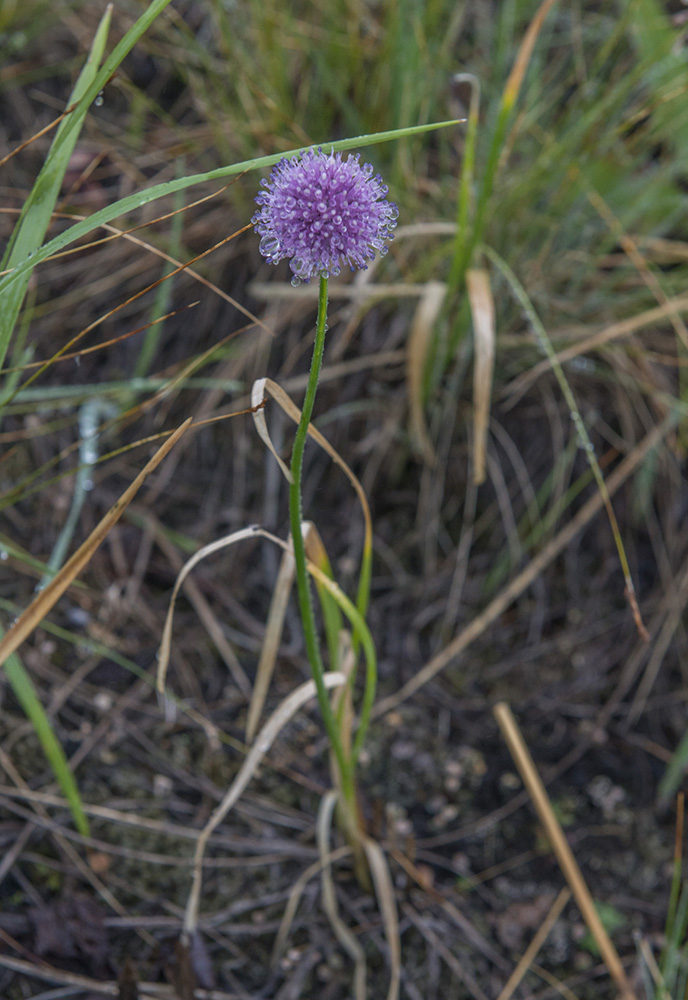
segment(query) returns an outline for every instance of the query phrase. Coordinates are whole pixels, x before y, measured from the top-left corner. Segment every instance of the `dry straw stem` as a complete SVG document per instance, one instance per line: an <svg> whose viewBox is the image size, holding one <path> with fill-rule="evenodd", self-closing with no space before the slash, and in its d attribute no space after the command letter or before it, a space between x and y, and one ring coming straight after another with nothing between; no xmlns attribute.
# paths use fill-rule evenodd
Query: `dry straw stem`
<svg viewBox="0 0 688 1000"><path fill-rule="evenodd" d="M571 896L571 892L567 889L562 889L558 895L540 927L496 1000L509 1000L517 988L539 952Z"/></svg>
<svg viewBox="0 0 688 1000"><path fill-rule="evenodd" d="M610 973L625 1000L637 1000L616 951L601 921L588 888L549 801L547 794L511 711L507 703L501 702L494 706L493 713L546 832L558 861L590 932L593 936Z"/></svg>
<svg viewBox="0 0 688 1000"><path fill-rule="evenodd" d="M478 486L484 482L486 474L486 457L495 352L495 310L488 271L481 269L469 269L466 274L467 291L473 320L475 354L473 388L474 430L474 482Z"/></svg>
<svg viewBox="0 0 688 1000"><path fill-rule="evenodd" d="M279 733L299 709L316 695L315 683L311 680L301 685L283 700L264 725L225 796L198 837L194 858L194 872L192 886L187 903L184 920L183 937L188 941L197 929L199 904L202 884L203 859L208 839L238 800L250 781L263 758ZM345 683L346 679L342 673L335 672L324 675L323 682L328 690Z"/></svg>
<svg viewBox="0 0 688 1000"><path fill-rule="evenodd" d="M389 951L390 979L386 1000L398 1000L401 968L401 948L397 909L393 885L386 859L380 846L369 837L363 837L363 844L381 911Z"/></svg>
<svg viewBox="0 0 688 1000"><path fill-rule="evenodd" d="M272 596L266 624L266 628L247 715L246 730L246 740L250 745L255 734L273 673L283 629L289 598L294 580L295 570L293 551L289 550L283 552L279 570Z"/></svg>
<svg viewBox="0 0 688 1000"><path fill-rule="evenodd" d="M292 887L273 948L271 964L275 965L284 951L288 935L300 901L308 881L319 873L324 864L333 862L350 856L352 850L348 845L344 845L323 856L309 867L301 874Z"/></svg>
<svg viewBox="0 0 688 1000"><path fill-rule="evenodd" d="M489 605L440 652L434 657L409 681L396 693L378 702L373 711L373 717L377 717L397 707L450 664L475 640L515 601L604 506L604 498L597 491L577 513L529 564L491 601ZM672 414L655 427L620 463L606 482L609 498L613 495L640 464L651 450L656 447L677 423L678 416Z"/></svg>
<svg viewBox="0 0 688 1000"><path fill-rule="evenodd" d="M289 466L283 461L273 443L267 427L264 407L260 406L266 398L266 390L269 379L261 378L253 383L251 391L251 403L254 408L253 414L254 426L260 438L275 459L287 482L291 485L293 478Z"/></svg>
<svg viewBox="0 0 688 1000"><path fill-rule="evenodd" d="M100 980L59 969L41 959L40 963L0 954L0 968L5 968L24 974L33 979L37 979L55 984L60 984L66 989L48 992L40 995L55 1000L62 996L66 997L83 993L93 997L107 996L121 1000L122 994L119 982ZM175 987L160 983L137 982L138 1000L179 1000L179 995ZM194 992L194 1000L236 1000L237 994L213 989L196 988Z"/></svg>
<svg viewBox="0 0 688 1000"><path fill-rule="evenodd" d="M77 576L81 572L145 481L175 445L191 424L193 418L189 418L172 433L143 469L59 572L36 597L8 631L0 643L0 665L7 659L42 621Z"/></svg>
<svg viewBox="0 0 688 1000"><path fill-rule="evenodd" d="M339 942L354 963L354 1000L366 1000L367 993L366 980L366 963L364 950L352 933L339 916L334 885L331 870L329 847L329 838L334 810L338 797L337 793L329 792L324 796L320 806L317 822L317 842L321 860L321 882L323 907L333 931Z"/></svg>

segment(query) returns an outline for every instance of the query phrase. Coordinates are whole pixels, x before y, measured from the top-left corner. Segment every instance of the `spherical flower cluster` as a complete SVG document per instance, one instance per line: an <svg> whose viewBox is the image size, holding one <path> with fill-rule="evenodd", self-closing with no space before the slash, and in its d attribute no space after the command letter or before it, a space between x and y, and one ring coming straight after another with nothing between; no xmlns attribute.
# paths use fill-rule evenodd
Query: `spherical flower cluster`
<svg viewBox="0 0 688 1000"><path fill-rule="evenodd" d="M339 274L341 261L347 261L352 270L365 268L376 252L383 256L387 251L386 242L391 240L398 216L397 206L386 200L388 190L379 175L373 177L373 167L369 164L360 165L358 154L342 159L341 153L324 154L321 149L307 151L299 157L282 159L273 169L269 179L261 181L262 189L255 200L261 207L251 220L261 238L260 250L269 262L275 264L288 257L294 277L293 283Z"/></svg>

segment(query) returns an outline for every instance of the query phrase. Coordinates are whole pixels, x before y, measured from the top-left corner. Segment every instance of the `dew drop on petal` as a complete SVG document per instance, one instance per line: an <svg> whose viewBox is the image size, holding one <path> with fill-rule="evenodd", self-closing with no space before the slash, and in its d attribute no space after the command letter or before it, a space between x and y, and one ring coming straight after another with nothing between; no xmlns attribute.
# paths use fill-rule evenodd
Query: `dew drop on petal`
<svg viewBox="0 0 688 1000"><path fill-rule="evenodd" d="M299 287L301 283L301 279L296 275L293 275L291 279L291 286L295 288Z"/></svg>
<svg viewBox="0 0 688 1000"><path fill-rule="evenodd" d="M273 255L280 249L280 240L273 236L263 236L259 244L259 249L262 255L268 257Z"/></svg>
<svg viewBox="0 0 688 1000"><path fill-rule="evenodd" d="M306 269L306 264L303 258L295 256L290 262L291 269L296 276L302 276L302 272Z"/></svg>

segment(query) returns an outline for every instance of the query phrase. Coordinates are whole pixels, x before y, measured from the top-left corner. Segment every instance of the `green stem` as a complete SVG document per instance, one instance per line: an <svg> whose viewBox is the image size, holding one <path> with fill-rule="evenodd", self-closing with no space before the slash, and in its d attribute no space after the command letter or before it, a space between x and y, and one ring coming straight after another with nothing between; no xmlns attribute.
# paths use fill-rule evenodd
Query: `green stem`
<svg viewBox="0 0 688 1000"><path fill-rule="evenodd" d="M295 564L300 613L303 625L307 653L326 730L338 767L342 793L348 809L354 811L349 819L354 821L357 814L353 764L351 756L345 753L341 738L323 679L324 670L316 628L309 575L307 570L305 548L301 529L302 517L302 498L301 491L303 458L310 420L312 415L324 350L328 299L328 278L320 277L318 313L314 349L305 397L293 447L290 470L292 477L289 495L290 524Z"/></svg>

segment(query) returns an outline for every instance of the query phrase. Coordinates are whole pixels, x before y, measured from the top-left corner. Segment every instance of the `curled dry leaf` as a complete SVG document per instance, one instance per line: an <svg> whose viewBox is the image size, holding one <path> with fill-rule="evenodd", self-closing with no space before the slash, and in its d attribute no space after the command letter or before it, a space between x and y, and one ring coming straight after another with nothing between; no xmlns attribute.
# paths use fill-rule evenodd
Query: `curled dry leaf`
<svg viewBox="0 0 688 1000"><path fill-rule="evenodd" d="M253 417L255 428L261 439L276 460L287 481L292 484L292 476L289 468L279 455L271 439L267 426L264 407L260 406L265 401L265 390L270 380L263 378L254 381L251 392L251 402L253 409Z"/></svg>
<svg viewBox="0 0 688 1000"><path fill-rule="evenodd" d="M170 655L172 630L175 605L179 590L189 573L195 566L209 555L247 538L255 536L258 530L254 525L232 533L203 547L194 554L184 565L177 577L173 590L165 622L158 652L157 689L162 694L164 690Z"/></svg>

